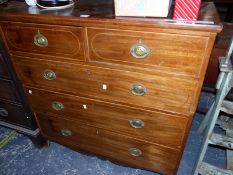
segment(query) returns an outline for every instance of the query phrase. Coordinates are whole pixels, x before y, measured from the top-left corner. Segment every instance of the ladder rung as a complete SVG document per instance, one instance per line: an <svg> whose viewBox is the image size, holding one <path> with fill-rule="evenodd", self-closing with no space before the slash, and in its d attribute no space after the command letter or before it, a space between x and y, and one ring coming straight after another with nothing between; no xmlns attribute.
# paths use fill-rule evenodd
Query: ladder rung
<svg viewBox="0 0 233 175"><path fill-rule="evenodd" d="M199 174L204 175L232 175L233 173L233 171L229 170L222 169L209 164L204 162L202 162L200 166L199 173Z"/></svg>
<svg viewBox="0 0 233 175"><path fill-rule="evenodd" d="M216 122L216 124L220 126L220 128L222 128L224 130L228 131L232 131L233 133L233 118L227 116L221 115Z"/></svg>
<svg viewBox="0 0 233 175"><path fill-rule="evenodd" d="M209 144L216 145L229 149L233 149L233 139L232 137L228 137L220 134L213 133L210 138L209 140Z"/></svg>
<svg viewBox="0 0 233 175"><path fill-rule="evenodd" d="M228 150L226 150L227 162L227 169L232 170L233 172L233 150L226 149ZM233 130L226 130L226 136L233 136ZM233 125L232 126L233 128Z"/></svg>
<svg viewBox="0 0 233 175"><path fill-rule="evenodd" d="M233 115L233 102L226 100L224 100L221 107L221 111L225 112L225 113Z"/></svg>
<svg viewBox="0 0 233 175"><path fill-rule="evenodd" d="M233 118L231 117L226 116L222 115L221 115L216 122L216 124L220 126L220 128L221 128L226 131L226 136L233 136ZM229 170L233 170L233 150L231 150L227 149L227 167Z"/></svg>
<svg viewBox="0 0 233 175"><path fill-rule="evenodd" d="M232 77L229 83L229 87L232 88L233 86L233 79Z"/></svg>

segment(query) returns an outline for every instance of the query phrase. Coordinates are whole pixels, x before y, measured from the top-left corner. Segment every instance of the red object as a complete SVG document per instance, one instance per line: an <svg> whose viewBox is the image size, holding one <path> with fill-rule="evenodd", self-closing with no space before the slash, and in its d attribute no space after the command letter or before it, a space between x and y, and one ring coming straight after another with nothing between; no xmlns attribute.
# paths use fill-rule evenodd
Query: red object
<svg viewBox="0 0 233 175"><path fill-rule="evenodd" d="M173 19L184 20L197 20L200 7L201 3L201 0L176 0L175 4L175 8L174 12Z"/></svg>

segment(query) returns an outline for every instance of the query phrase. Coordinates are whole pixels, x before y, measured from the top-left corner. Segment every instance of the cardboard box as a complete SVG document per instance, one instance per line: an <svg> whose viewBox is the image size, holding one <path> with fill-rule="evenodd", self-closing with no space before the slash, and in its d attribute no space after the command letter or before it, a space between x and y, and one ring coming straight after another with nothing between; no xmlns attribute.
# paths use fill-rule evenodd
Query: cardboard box
<svg viewBox="0 0 233 175"><path fill-rule="evenodd" d="M167 17L170 7L172 0L114 0L115 4L115 15L118 16L133 16L140 17L138 16L145 17Z"/></svg>

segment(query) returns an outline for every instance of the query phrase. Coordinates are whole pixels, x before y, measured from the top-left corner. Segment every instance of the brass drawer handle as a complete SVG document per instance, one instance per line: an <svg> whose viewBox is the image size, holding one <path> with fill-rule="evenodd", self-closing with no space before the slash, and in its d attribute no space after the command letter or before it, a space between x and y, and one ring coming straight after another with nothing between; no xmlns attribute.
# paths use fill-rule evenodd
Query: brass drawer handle
<svg viewBox="0 0 233 175"><path fill-rule="evenodd" d="M0 108L0 116L5 117L9 116L8 115L8 111L6 109L2 108Z"/></svg>
<svg viewBox="0 0 233 175"><path fill-rule="evenodd" d="M133 84L130 89L132 93L133 94L137 96L141 96L145 95L146 91L147 93L147 89L144 85L138 84Z"/></svg>
<svg viewBox="0 0 233 175"><path fill-rule="evenodd" d="M34 36L34 44L38 46L39 47L47 47L48 46L48 42L47 38L40 33L40 31L37 32L39 33Z"/></svg>
<svg viewBox="0 0 233 175"><path fill-rule="evenodd" d="M132 126L130 127L137 128L143 128L144 126L144 122L142 120L138 119L132 119L128 121L130 122L128 123Z"/></svg>
<svg viewBox="0 0 233 175"><path fill-rule="evenodd" d="M56 75L54 71L47 69L45 71L44 69L43 76L44 78L48 80L55 80L56 79Z"/></svg>
<svg viewBox="0 0 233 175"><path fill-rule="evenodd" d="M72 132L70 130L66 129L61 129L61 134L66 137L73 135L72 134Z"/></svg>
<svg viewBox="0 0 233 175"><path fill-rule="evenodd" d="M140 43L136 43L138 44L133 45L130 50L131 55L135 58L139 59L143 59L147 57L150 53L150 51L149 47L148 47L145 45Z"/></svg>
<svg viewBox="0 0 233 175"><path fill-rule="evenodd" d="M64 105L60 102L55 101L55 102L52 103L52 108L57 111L64 110Z"/></svg>
<svg viewBox="0 0 233 175"><path fill-rule="evenodd" d="M137 157L142 156L142 151L140 149L136 148L129 148L128 151L131 155Z"/></svg>

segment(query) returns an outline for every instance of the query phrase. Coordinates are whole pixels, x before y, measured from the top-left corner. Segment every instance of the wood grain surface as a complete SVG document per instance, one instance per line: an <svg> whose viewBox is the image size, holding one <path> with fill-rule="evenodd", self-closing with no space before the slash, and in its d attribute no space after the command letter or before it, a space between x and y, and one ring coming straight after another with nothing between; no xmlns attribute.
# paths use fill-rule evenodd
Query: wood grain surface
<svg viewBox="0 0 233 175"><path fill-rule="evenodd" d="M89 54L90 62L95 62L110 63L131 65L142 69L147 68L166 71L173 73L179 74L183 74L194 77L199 77L201 67L203 63L205 50L207 46L208 42L208 37L203 37L190 35L174 34L154 32L129 31L109 29L89 28L87 29L89 49ZM130 50L134 45L140 43L145 45L151 50L148 56L144 58L138 59L134 57L130 54Z"/></svg>
<svg viewBox="0 0 233 175"><path fill-rule="evenodd" d="M76 96L68 95L64 95L59 93L55 93L51 91L47 91L38 89L31 87L25 87L25 93L26 93L32 108L36 112L49 113L53 115L57 115L63 118L67 118L72 120L90 125L95 127L102 128L116 132L143 140L147 140L151 142L162 144L165 146L169 146L171 147L180 149L182 145L185 133L187 123L189 119L185 117L181 116L170 115L165 113L154 112L150 112L135 108L131 108L127 106L123 106L119 105ZM130 125L129 121L135 119L140 119L144 124L144 128L134 128ZM64 110L57 110L53 109L53 102L61 102L64 106ZM29 94L29 89L33 93Z"/></svg>
<svg viewBox="0 0 233 175"><path fill-rule="evenodd" d="M166 76L163 74L152 75L136 73L127 71L119 71L112 69L96 68L98 67L58 63L55 63L47 61L31 61L18 57L13 57L15 68L20 80L26 85L47 88L52 88L58 91L64 91L73 94L77 94L77 95L93 97L109 101L113 101L140 107L144 107L150 109L156 109L176 113L189 115L192 113L191 109L194 102L194 96L198 88L198 81L180 78L176 75L170 76ZM133 84L138 84L146 87L147 91L143 96L134 95L130 90ZM55 72L56 76L56 80L48 80L43 77L43 70L51 70ZM106 86L106 90L102 89L105 84Z"/></svg>
<svg viewBox="0 0 233 175"><path fill-rule="evenodd" d="M135 139L104 130L89 126L65 119L58 118L44 114L38 113L37 118L39 122L42 129L42 134L47 137L69 145L75 145L76 148L83 150L90 151L109 158L115 160L121 161L134 166L146 168L153 171L159 172L163 174L175 174L178 158L179 160L179 152L168 148L145 142L139 141ZM137 157L130 155L128 151L129 148L137 148L142 151L142 155ZM71 131L72 135L70 136L63 136L61 133L62 128Z"/></svg>
<svg viewBox="0 0 233 175"><path fill-rule="evenodd" d="M78 61L84 61L84 55L83 44L84 46L82 29L83 28L79 27L44 25L26 24L12 23L2 23L1 26L3 32L9 49L13 54L19 54L22 52L23 56L34 54L38 55L38 53L40 57L45 59L49 56L53 56L53 60L57 60L60 57L65 57L68 59L74 59ZM34 38L38 33L46 37L48 44L49 45L45 47L41 47L37 46L34 42Z"/></svg>

